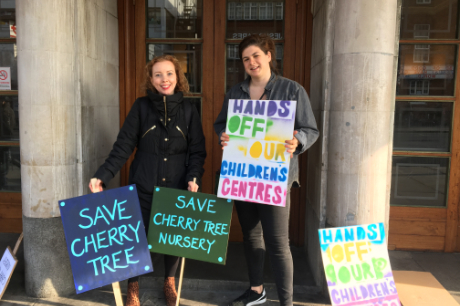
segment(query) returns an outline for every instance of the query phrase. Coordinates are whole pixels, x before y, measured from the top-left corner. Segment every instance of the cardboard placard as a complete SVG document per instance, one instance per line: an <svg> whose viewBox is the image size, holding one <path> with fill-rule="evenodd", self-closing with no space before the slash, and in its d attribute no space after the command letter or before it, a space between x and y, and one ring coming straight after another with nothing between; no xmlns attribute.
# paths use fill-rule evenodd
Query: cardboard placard
<svg viewBox="0 0 460 306"><path fill-rule="evenodd" d="M287 191L287 182L289 173L290 155L286 152L285 141L292 139L293 135L296 107L296 101L248 100L239 100L229 100L226 132L230 138L228 144L224 149L219 181L218 192L219 197L279 206L285 206Z"/></svg>
<svg viewBox="0 0 460 306"><path fill-rule="evenodd" d="M124 187L59 201L59 205L76 289L78 294L86 291L153 271L152 263L148 247L136 186L130 185Z"/></svg>
<svg viewBox="0 0 460 306"><path fill-rule="evenodd" d="M5 291L13 273L14 269L16 266L18 261L11 250L8 246L1 259L0 264L0 299L1 299Z"/></svg>
<svg viewBox="0 0 460 306"><path fill-rule="evenodd" d="M386 244L385 231L383 223L375 223L375 224L323 229L318 230L323 263L332 305L348 306L361 305L400 306L398 295L391 268Z"/></svg>
<svg viewBox="0 0 460 306"><path fill-rule="evenodd" d="M225 265L227 250L233 204L231 200L220 199L213 195L155 186L153 197L148 236L149 248L153 252L177 256Z"/></svg>
<svg viewBox="0 0 460 306"><path fill-rule="evenodd" d="M403 306L430 306L434 305L451 306L459 306L459 305L449 292L446 290L432 274L428 272L408 271L394 271L394 277L401 302Z"/></svg>

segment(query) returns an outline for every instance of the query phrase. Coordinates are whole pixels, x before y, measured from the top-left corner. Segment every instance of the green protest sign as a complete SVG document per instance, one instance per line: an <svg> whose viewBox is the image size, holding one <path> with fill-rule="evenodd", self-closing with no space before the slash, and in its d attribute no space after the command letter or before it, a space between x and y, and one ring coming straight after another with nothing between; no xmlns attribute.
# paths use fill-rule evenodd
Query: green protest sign
<svg viewBox="0 0 460 306"><path fill-rule="evenodd" d="M175 189L160 187L155 187L149 224L148 239L149 248L151 252L166 254L220 264L225 264L233 204L231 200L218 198L214 195L198 193Z"/></svg>

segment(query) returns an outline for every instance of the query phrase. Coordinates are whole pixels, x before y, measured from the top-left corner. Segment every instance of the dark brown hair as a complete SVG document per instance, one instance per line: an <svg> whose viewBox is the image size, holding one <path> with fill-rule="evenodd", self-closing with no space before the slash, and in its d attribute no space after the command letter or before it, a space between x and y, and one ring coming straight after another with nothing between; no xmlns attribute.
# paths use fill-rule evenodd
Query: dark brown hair
<svg viewBox="0 0 460 306"><path fill-rule="evenodd" d="M165 54L165 55L158 56L154 58L145 66L144 73L144 81L141 87L141 91L147 94L147 89L154 93L158 93L158 92L153 85L151 81L152 75L152 69L155 64L159 62L165 61L169 61L174 64L177 82L175 89L174 87L174 92L182 92L185 94L189 93L189 85L187 80L181 67L179 62L175 56L169 55Z"/></svg>
<svg viewBox="0 0 460 306"><path fill-rule="evenodd" d="M260 48L265 54L271 53L271 57L270 68L275 74L279 74L276 66L276 50L274 42L268 35L262 34L261 35L257 34L252 34L244 38L239 45L239 56L242 60L242 54L245 49L250 46L256 46Z"/></svg>

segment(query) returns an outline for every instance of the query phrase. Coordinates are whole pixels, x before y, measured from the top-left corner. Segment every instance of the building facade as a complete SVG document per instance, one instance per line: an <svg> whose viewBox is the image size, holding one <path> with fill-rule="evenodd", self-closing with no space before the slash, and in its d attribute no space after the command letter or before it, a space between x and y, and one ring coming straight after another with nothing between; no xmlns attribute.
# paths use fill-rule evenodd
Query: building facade
<svg viewBox="0 0 460 306"><path fill-rule="evenodd" d="M282 75L298 82L307 89L321 134L317 143L299 159L301 172L300 188L293 188L291 194L290 240L293 245L304 246L317 285L324 282L317 232L318 228L384 222L388 231L388 248L399 250L460 251L459 217L460 213L460 112L457 80L459 37L458 0L274 0L270 1L218 0L40 0L24 1L0 0L0 94L2 101L0 148L0 232L24 232L27 292L35 296L65 295L74 291L57 200L89 193L87 185L91 176L108 155L119 129L136 98L143 95L140 89L145 64L156 55L173 54L178 58L190 84L190 97L201 115L208 153L203 180L203 193L213 193L216 184L215 173L220 170L221 152L212 124L220 111L226 90L246 77L236 47L242 39L252 33L266 33L275 40L278 67ZM111 187L127 184L129 163L111 183ZM234 213L231 230L231 241L241 241L242 237L237 218Z"/></svg>

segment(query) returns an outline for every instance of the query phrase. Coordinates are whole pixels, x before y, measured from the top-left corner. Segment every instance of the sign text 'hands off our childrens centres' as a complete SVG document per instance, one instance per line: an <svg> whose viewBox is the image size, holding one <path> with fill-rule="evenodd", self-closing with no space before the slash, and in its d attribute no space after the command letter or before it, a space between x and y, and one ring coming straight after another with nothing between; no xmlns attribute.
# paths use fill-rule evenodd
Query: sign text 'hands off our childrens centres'
<svg viewBox="0 0 460 306"><path fill-rule="evenodd" d="M397 292L389 260L386 244L385 231L383 223L335 228L320 229L319 234L323 263L327 280L332 305L348 306L357 305L368 306L372 305L389 306L400 306Z"/></svg>
<svg viewBox="0 0 460 306"><path fill-rule="evenodd" d="M152 264L149 251L137 193L136 186L133 185L60 201L59 203L70 261L77 293L81 293L86 291L153 271Z"/></svg>
<svg viewBox="0 0 460 306"><path fill-rule="evenodd" d="M296 101L250 100L229 100L226 132L229 136L230 140L224 150L217 196L251 202L255 202L279 206L285 206L290 158L290 154L286 153L285 140L292 139L293 135L296 105Z"/></svg>

